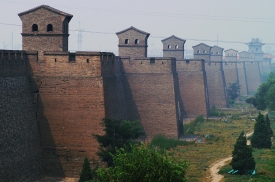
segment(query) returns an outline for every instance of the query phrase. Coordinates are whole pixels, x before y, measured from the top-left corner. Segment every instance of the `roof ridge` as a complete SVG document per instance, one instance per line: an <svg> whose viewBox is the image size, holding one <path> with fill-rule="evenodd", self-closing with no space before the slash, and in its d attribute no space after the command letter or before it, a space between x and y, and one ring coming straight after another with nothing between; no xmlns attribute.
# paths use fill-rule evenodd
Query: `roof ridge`
<svg viewBox="0 0 275 182"><path fill-rule="evenodd" d="M162 40L161 39L162 42L169 39L173 37L179 40L186 42L186 40L184 39L182 39L174 35L173 35L169 37Z"/></svg>
<svg viewBox="0 0 275 182"><path fill-rule="evenodd" d="M20 16L25 15L23 14L27 14L31 12L32 12L41 8L44 8L48 10L56 13L62 15L66 16L71 18L72 17L74 16L70 14L59 10L47 5L43 5L45 4L38 6L25 11L18 14Z"/></svg>
<svg viewBox="0 0 275 182"><path fill-rule="evenodd" d="M132 26L128 28L118 32L115 34L120 34L131 29L133 29L143 34L149 35L151 34L144 31L138 29Z"/></svg>

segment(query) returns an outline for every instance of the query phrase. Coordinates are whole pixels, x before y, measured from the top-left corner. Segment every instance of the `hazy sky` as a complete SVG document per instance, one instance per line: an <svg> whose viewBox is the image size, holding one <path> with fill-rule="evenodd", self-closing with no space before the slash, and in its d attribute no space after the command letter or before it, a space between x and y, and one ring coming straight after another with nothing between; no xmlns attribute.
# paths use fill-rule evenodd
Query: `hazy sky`
<svg viewBox="0 0 275 182"><path fill-rule="evenodd" d="M187 40L185 49L190 50L193 46L203 42L211 46L216 45L218 40L218 46L223 47L225 50L231 48L238 50L239 52L248 50L248 47L243 43L251 41L252 38L259 38L264 43L270 44L269 47L264 47L264 51L270 49L275 50L275 0L179 0L78 0L76 1L68 0L0 0L0 49L11 49L13 43L13 49L21 49L22 40L21 35L21 21L17 14L43 4L51 6L74 16L70 23L69 50L78 51L78 29L84 30L82 39L81 50L86 51L109 51L117 53L117 49L118 39L115 33L132 26L150 33L148 55L159 55L162 51L162 45L161 40L172 35L174 35ZM231 42L240 42L238 43L229 43Z"/></svg>

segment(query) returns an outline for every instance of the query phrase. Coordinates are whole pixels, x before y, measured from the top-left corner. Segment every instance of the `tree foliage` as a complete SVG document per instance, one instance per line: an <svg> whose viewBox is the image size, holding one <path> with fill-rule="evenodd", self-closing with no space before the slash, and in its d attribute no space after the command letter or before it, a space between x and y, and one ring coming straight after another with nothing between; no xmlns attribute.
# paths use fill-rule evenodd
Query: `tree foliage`
<svg viewBox="0 0 275 182"><path fill-rule="evenodd" d="M270 137L273 137L273 131L270 124L270 120L268 114L266 116L266 121L265 119L268 130L268 132Z"/></svg>
<svg viewBox="0 0 275 182"><path fill-rule="evenodd" d="M130 149L131 144L133 144L135 139L139 138L140 136L144 135L144 133L141 126L138 125L139 121L132 121L134 122L123 120L119 120L103 119L102 125L105 127L104 132L105 130L105 134L101 136L102 135L94 135L94 136L100 145L99 152L97 153L101 160L107 163L108 166L112 166L112 158L110 154L115 154L116 152L116 148L120 148L124 147Z"/></svg>
<svg viewBox="0 0 275 182"><path fill-rule="evenodd" d="M272 142L271 143L270 132L269 133L268 128L263 114L259 113L258 117L256 118L256 122L254 126L254 132L251 139L251 144L253 148L271 148Z"/></svg>
<svg viewBox="0 0 275 182"><path fill-rule="evenodd" d="M255 97L250 98L246 100L247 103L252 104L259 110L269 109L274 111L275 109L275 70L268 75L268 78L266 82L261 84L258 89L256 95L255 93Z"/></svg>
<svg viewBox="0 0 275 182"><path fill-rule="evenodd" d="M238 81L237 81L233 83L229 83L229 88L227 90L228 97L230 105L234 104L236 99L239 97L240 91L240 87L242 86L240 86Z"/></svg>
<svg viewBox="0 0 275 182"><path fill-rule="evenodd" d="M87 157L85 157L84 160L83 167L82 165L82 170L80 176L79 182L83 182L88 181L93 179L92 171L90 165L90 163Z"/></svg>
<svg viewBox="0 0 275 182"><path fill-rule="evenodd" d="M116 154L112 155L113 159L114 166L106 169L98 169L97 172L100 182L111 182L109 181L118 182L139 182L143 181L152 182L158 181L159 182L185 182L186 180L185 175L188 164L184 161L176 163L166 155L162 155L153 149L148 149L143 145L138 147L133 147L132 151L128 151L122 148L117 150Z"/></svg>
<svg viewBox="0 0 275 182"><path fill-rule="evenodd" d="M230 163L230 164L234 170L238 170L239 175L240 174L244 174L248 171L251 171L255 169L255 166L256 164L252 155L252 150L251 146L247 145L247 140L245 135L243 131L242 131L237 140L234 146L234 150L232 152L232 160Z"/></svg>

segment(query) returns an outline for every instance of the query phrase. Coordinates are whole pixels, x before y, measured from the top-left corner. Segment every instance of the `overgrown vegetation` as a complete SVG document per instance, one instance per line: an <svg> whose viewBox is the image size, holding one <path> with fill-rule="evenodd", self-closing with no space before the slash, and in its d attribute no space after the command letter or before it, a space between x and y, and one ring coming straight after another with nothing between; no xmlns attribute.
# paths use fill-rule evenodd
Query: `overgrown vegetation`
<svg viewBox="0 0 275 182"><path fill-rule="evenodd" d="M210 116L216 116L221 117L225 116L225 113L219 110L214 106L212 106L210 110Z"/></svg>
<svg viewBox="0 0 275 182"><path fill-rule="evenodd" d="M133 121L133 122L125 120L119 120L103 119L102 125L105 127L104 132L105 130L105 134L101 136L102 135L94 135L100 146L98 154L102 161L107 163L108 166L112 166L113 162L111 154L115 154L116 152L116 148L127 148L128 150L132 150L131 149L132 144L136 143L136 139L144 135L143 129L138 125L139 121Z"/></svg>
<svg viewBox="0 0 275 182"><path fill-rule="evenodd" d="M186 180L185 174L188 166L186 162L181 160L177 162L166 155L162 155L154 149L149 149L144 145L132 147L132 151L125 150L124 148L118 149L114 155L112 155L113 159L114 166L104 169L102 168L97 170L98 177L99 177L98 181L103 182L117 181L122 182L132 182L149 181L156 182L154 181L163 182L174 181L181 182L185 182Z"/></svg>
<svg viewBox="0 0 275 182"><path fill-rule="evenodd" d="M247 140L245 135L243 131L242 131L237 140L234 146L234 150L232 152L232 160L230 163L230 164L234 170L238 170L238 174L251 174L255 168L255 163L254 158L252 155L252 150L251 146L247 145Z"/></svg>
<svg viewBox="0 0 275 182"><path fill-rule="evenodd" d="M248 103L254 105L254 107L258 109L259 110L263 110L268 109L272 111L275 111L275 72L274 70L273 72L269 73L267 81L261 84L258 89L256 95L255 93L255 97L250 98L245 101Z"/></svg>
<svg viewBox="0 0 275 182"><path fill-rule="evenodd" d="M158 135L154 137L150 143L150 146L161 151L161 153L164 153L165 151L178 146L184 146L191 145L194 143L192 142L182 141L180 140L166 137L163 135Z"/></svg>
<svg viewBox="0 0 275 182"><path fill-rule="evenodd" d="M202 122L204 122L204 119L202 115L198 116L197 116L195 120L189 123L184 124L183 127L184 131L184 135L193 134L195 134L195 131L198 130L199 127Z"/></svg>
<svg viewBox="0 0 275 182"><path fill-rule="evenodd" d="M268 130L268 125L267 127L266 122L263 114L259 113L258 117L256 118L256 122L254 127L254 131L253 135L251 139L251 144L253 148L270 148L272 144L271 141L270 134Z"/></svg>

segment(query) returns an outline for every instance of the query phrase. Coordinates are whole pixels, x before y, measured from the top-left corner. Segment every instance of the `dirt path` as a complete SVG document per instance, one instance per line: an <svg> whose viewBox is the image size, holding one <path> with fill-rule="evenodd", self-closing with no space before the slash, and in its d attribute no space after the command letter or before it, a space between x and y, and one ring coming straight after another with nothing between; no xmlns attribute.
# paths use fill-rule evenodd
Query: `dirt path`
<svg viewBox="0 0 275 182"><path fill-rule="evenodd" d="M210 165L210 171L212 182L220 182L223 178L225 176L218 174L219 170L222 166L226 165L227 162L233 158L230 156L225 158L224 158L217 161ZM248 137L252 135L253 133L253 131L246 133L246 137ZM247 143L247 145L250 145L250 140L248 140Z"/></svg>

